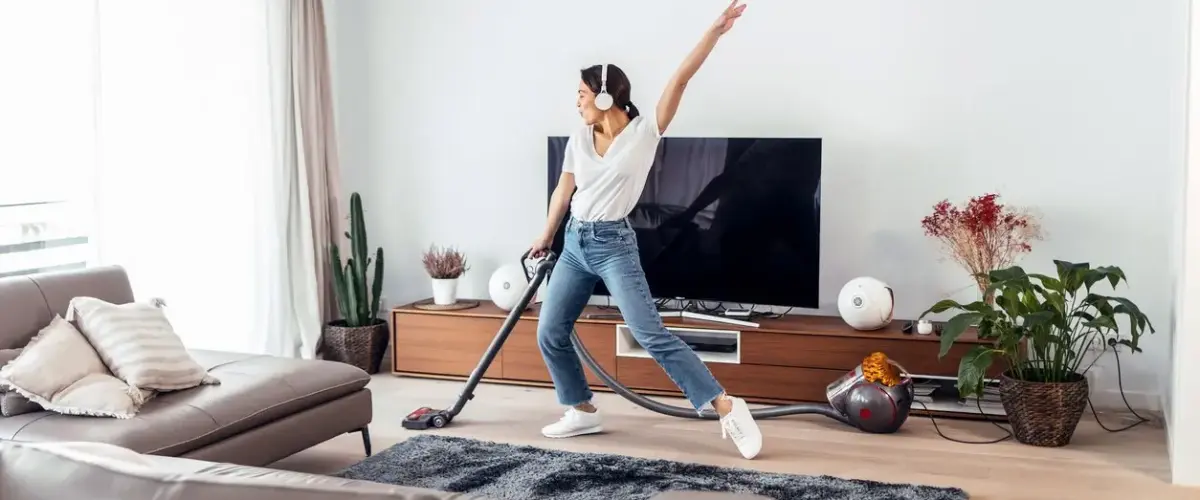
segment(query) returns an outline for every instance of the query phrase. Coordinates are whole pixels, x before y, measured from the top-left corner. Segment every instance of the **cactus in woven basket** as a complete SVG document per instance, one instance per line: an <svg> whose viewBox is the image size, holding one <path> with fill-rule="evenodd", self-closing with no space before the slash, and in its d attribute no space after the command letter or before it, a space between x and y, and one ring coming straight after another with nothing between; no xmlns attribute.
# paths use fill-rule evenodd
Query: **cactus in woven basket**
<svg viewBox="0 0 1200 500"><path fill-rule="evenodd" d="M373 260L368 256L367 245L367 234L363 215L361 198L358 193L352 193L350 204L350 230L344 234L351 243L351 255L343 265L339 248L336 243L330 245L331 263L333 268L335 292L340 313L347 327L369 326L380 322L377 318L381 298L384 264L383 248L377 248ZM368 270L374 263L373 274L373 281L367 282Z"/></svg>

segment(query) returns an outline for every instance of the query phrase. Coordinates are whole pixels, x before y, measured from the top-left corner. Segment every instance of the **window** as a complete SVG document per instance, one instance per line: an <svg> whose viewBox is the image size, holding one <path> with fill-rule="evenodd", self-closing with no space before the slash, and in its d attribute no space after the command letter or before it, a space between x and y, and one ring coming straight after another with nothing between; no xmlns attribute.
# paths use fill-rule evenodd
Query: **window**
<svg viewBox="0 0 1200 500"><path fill-rule="evenodd" d="M90 176L95 165L95 51L94 8L92 2L25 2L0 3L0 62L4 67L4 76L0 80L0 277L86 266L91 257Z"/></svg>
<svg viewBox="0 0 1200 500"><path fill-rule="evenodd" d="M175 333L191 348L252 352L297 353L301 337L318 328L314 305L317 293L298 289L292 274L313 270L310 244L295 243L304 237L295 208L298 171L295 162L289 22L295 3L284 0L209 0L201 2L150 0L55 2L0 2L0 167L0 276L97 265L120 265L127 271L134 298L164 298Z"/></svg>
<svg viewBox="0 0 1200 500"><path fill-rule="evenodd" d="M21 203L0 205L0 277L85 267L90 258L89 231L79 220L85 214L80 208L79 203L65 200L45 199Z"/></svg>

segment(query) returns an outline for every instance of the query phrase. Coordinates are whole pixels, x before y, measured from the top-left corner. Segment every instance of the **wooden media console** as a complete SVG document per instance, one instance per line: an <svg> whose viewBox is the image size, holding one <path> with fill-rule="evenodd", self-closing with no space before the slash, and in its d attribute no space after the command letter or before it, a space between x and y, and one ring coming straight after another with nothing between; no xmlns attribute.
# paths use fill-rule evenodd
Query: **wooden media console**
<svg viewBox="0 0 1200 500"><path fill-rule="evenodd" d="M826 386L860 363L868 355L879 350L902 365L918 379L955 381L960 359L978 340L968 331L944 359L938 360L939 336L902 333L905 321L897 320L878 331L857 331L837 317L789 315L774 319L754 319L761 326L754 328L686 318L663 318L668 328L679 336L722 345L718 352L697 352L720 382L732 394L757 403L826 402ZM393 370L394 375L462 380L468 377L509 314L484 299L477 308L452 311L428 311L406 305L391 310ZM575 325L580 338L601 366L621 383L643 394L683 396L665 373L634 340L614 308L588 307ZM482 379L487 382L551 387L551 380L537 345L537 304L522 313L507 341ZM981 417L977 404L928 405L936 414ZM594 390L609 391L586 367L585 373ZM1003 415L989 410L990 415Z"/></svg>

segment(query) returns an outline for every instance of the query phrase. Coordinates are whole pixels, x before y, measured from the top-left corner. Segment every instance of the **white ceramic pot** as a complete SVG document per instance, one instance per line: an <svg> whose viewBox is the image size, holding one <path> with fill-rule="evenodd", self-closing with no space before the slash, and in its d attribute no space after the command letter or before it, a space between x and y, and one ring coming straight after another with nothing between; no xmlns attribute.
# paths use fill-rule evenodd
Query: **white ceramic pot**
<svg viewBox="0 0 1200 500"><path fill-rule="evenodd" d="M432 279L433 297L434 304L439 305L453 305L456 301L456 296L457 278L453 279Z"/></svg>

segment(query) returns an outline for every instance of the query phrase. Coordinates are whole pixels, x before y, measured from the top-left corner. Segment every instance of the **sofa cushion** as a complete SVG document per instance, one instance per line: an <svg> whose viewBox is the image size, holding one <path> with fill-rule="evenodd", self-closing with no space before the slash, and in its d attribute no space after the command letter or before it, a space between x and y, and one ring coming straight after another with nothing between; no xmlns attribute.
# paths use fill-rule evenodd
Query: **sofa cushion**
<svg viewBox="0 0 1200 500"><path fill-rule="evenodd" d="M28 400L29 399L7 388L0 387L0 416L8 417L42 410L41 406ZM0 349L0 368L15 359L20 354L21 348L15 349Z"/></svg>
<svg viewBox="0 0 1200 500"><path fill-rule="evenodd" d="M42 328L49 324L54 315L49 308L36 283L25 276L0 278L0 319L0 349L10 349L23 347Z"/></svg>
<svg viewBox="0 0 1200 500"><path fill-rule="evenodd" d="M76 270L35 274L27 277L35 284L51 315L57 314L66 318L72 298L83 296L96 298L114 304L122 304L135 301L128 275L121 266L103 266Z"/></svg>
<svg viewBox="0 0 1200 500"><path fill-rule="evenodd" d="M93 441L111 443L145 453L165 455L179 455L363 389L369 380L368 373L351 365L321 360L305 360L255 355L192 350L189 354L223 383L160 394L147 402L133 419L127 420L84 418L41 412L0 419L0 438L24 441Z"/></svg>
<svg viewBox="0 0 1200 500"><path fill-rule="evenodd" d="M146 499L169 500L451 500L480 499L475 495L396 486L301 473L175 458L145 456L119 447L90 443L67 442L55 443L0 443L0 497L9 500L71 499L108 500Z"/></svg>
<svg viewBox="0 0 1200 500"><path fill-rule="evenodd" d="M0 416L9 417L27 413L38 412L44 410L41 406L16 392L6 391L0 393Z"/></svg>
<svg viewBox="0 0 1200 500"><path fill-rule="evenodd" d="M22 348L38 331L49 323L55 314L66 317L68 303L74 296L91 296L116 304L131 302L133 297L129 281L124 269L118 266L104 266L75 270L52 272L23 276L13 276L0 278L0 335L0 349Z"/></svg>

